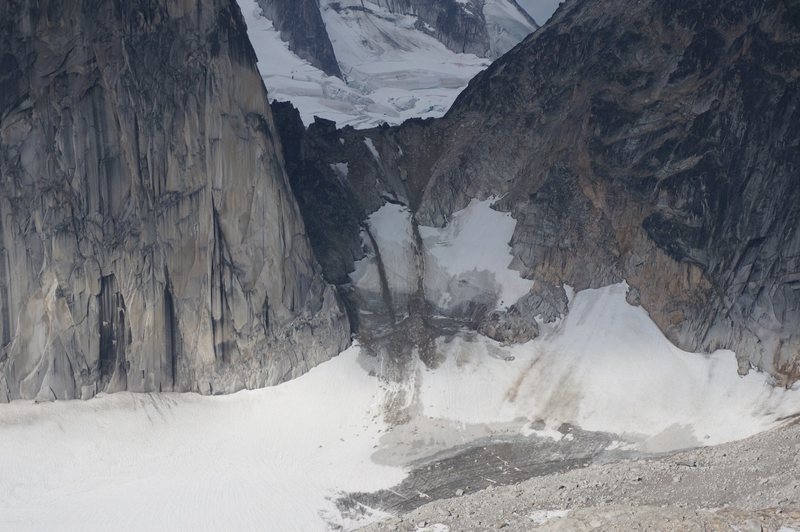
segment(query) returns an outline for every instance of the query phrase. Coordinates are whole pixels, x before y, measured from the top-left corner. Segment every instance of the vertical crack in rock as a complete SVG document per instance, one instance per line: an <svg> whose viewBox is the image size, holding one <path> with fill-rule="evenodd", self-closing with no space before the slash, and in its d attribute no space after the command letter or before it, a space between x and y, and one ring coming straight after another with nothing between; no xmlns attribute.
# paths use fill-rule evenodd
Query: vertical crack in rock
<svg viewBox="0 0 800 532"><path fill-rule="evenodd" d="M3 216L2 210L0 210L0 348L10 343L12 336L9 294L8 259L4 241Z"/></svg>
<svg viewBox="0 0 800 532"><path fill-rule="evenodd" d="M228 299L228 291L233 285L233 277L232 260L226 244L219 217L218 209L213 208L212 220L214 229L213 250L211 268L212 297L211 308L213 343L215 356L225 364L229 364L236 348L232 335L234 331L229 330L230 306Z"/></svg>
<svg viewBox="0 0 800 532"><path fill-rule="evenodd" d="M264 300L261 311L261 324L263 328L265 335L269 335L270 327L270 321L269 314L270 310L269 303L269 297L267 296Z"/></svg>
<svg viewBox="0 0 800 532"><path fill-rule="evenodd" d="M126 318L126 309L123 295L119 291L117 285L116 278L113 274L102 277L100 293L98 297L99 307L99 359L100 389L107 391L117 391L126 389L128 365L126 351L130 341L130 334Z"/></svg>
<svg viewBox="0 0 800 532"><path fill-rule="evenodd" d="M164 306L165 344L166 359L169 364L169 373L171 380L171 387L172 391L178 391L178 364L182 345L172 293L168 276L164 288Z"/></svg>

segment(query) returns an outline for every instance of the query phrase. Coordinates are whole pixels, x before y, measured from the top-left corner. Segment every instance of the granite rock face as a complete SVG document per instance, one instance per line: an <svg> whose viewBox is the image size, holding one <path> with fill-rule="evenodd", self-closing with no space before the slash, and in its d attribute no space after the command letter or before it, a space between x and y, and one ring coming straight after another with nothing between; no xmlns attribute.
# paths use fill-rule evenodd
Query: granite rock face
<svg viewBox="0 0 800 532"><path fill-rule="evenodd" d="M238 7L232 0L131 2L19 0L0 4L0 307L0 401L20 398L53 399L86 398L102 391L190 391L220 393L273 384L296 376L339 352L349 341L349 326L334 289L323 281L287 178L269 104Z"/></svg>
<svg viewBox="0 0 800 532"><path fill-rule="evenodd" d="M318 0L256 0L265 17L272 21L274 26L280 33L282 40L288 43L291 50L300 57L308 61L328 75L341 77L341 72L329 37L320 13Z"/></svg>
<svg viewBox="0 0 800 532"><path fill-rule="evenodd" d="M323 152L326 162L349 165L348 186L363 196L361 183L379 183L390 192L401 182L405 201L420 224L441 226L474 198L503 197L495 206L512 214L517 223L513 238L514 268L543 288L538 296L554 314L563 306L565 284L579 290L627 280L631 288L629 299L645 308L668 337L681 347L693 350L735 349L742 373L752 366L771 372L784 384L800 378L800 77L800 4L793 0L669 1L570 0L564 4L547 24L473 80L442 120L410 121L398 127L364 131L342 130L339 154ZM489 316L488 330L517 332L519 320L511 315L496 327ZM366 134L382 160L354 148ZM366 214L378 208L362 200Z"/></svg>

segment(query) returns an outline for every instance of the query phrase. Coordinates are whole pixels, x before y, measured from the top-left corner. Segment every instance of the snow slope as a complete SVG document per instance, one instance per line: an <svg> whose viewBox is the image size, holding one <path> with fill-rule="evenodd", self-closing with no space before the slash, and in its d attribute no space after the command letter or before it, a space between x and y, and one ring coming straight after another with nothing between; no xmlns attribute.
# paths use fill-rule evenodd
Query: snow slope
<svg viewBox="0 0 800 532"><path fill-rule="evenodd" d="M754 372L740 378L734 353L725 350L706 355L685 352L670 344L644 310L626 303L626 283L576 293L567 316L537 339L522 345L504 346L481 336L463 335L448 342L440 341L440 350L446 354L445 362L435 370L421 369L419 400L427 417L470 424L493 423L523 419L553 429L566 422L587 430L611 432L625 436L646 451L661 451L696 445L712 445L743 438L774 426L779 419L800 412L800 387L789 391L771 386L767 375Z"/></svg>
<svg viewBox="0 0 800 532"><path fill-rule="evenodd" d="M281 40L271 21L261 16L261 9L254 0L238 0L248 28L248 35L258 57L259 67L271 100L291 101L300 111L305 124L311 123L315 115L335 121L341 125L349 124L365 126L374 123L384 114L378 103L364 95L361 91L351 88L339 78L327 75L289 50L288 44Z"/></svg>
<svg viewBox="0 0 800 532"><path fill-rule="evenodd" d="M466 208L453 214L447 225L443 228L420 226L419 231L424 243L426 254L426 269L425 290L440 308L462 305L477 299L480 292L488 292L495 307L501 309L510 306L529 291L532 283L520 276L519 272L508 268L513 259L510 243L516 224L510 213L500 212L492 208L494 197L483 201L473 199Z"/></svg>
<svg viewBox="0 0 800 532"><path fill-rule="evenodd" d="M355 263L355 270L349 275L358 289L373 293L380 292L382 288L378 263L378 252L383 263L388 287L395 298L395 302L403 301L402 297L410 294L417 288L416 245L413 238L411 212L404 206L387 203L368 218L366 223L370 233L362 232L362 242L368 251L367 257Z"/></svg>
<svg viewBox="0 0 800 532"><path fill-rule="evenodd" d="M519 8L507 0L485 0L483 11L486 22L492 49L496 51L498 57L510 50L535 30L527 19L520 17Z"/></svg>
<svg viewBox="0 0 800 532"><path fill-rule="evenodd" d="M273 388L207 398L192 394L116 394L85 401L38 404L17 401L0 409L0 530L262 530L310 532L349 524L338 512L332 500L343 491L382 489L403 479L403 470L376 465L369 458L384 426L380 416L381 384L359 367L357 346L295 380Z"/></svg>

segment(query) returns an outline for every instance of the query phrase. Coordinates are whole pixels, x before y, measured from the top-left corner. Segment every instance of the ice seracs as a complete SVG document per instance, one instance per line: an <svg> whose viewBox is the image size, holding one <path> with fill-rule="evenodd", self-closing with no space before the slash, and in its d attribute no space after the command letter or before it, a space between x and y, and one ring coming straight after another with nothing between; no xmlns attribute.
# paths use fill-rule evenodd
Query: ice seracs
<svg viewBox="0 0 800 532"><path fill-rule="evenodd" d="M482 15L473 14L477 23L484 24L489 37L484 56L452 50L436 37L440 32L413 12L389 8L384 2L338 1L320 0L319 8L343 77L329 76L292 52L280 36L255 0L239 0L251 40L259 58L259 66L271 98L291 102L298 108L305 124L312 123L314 115L336 121L339 126L370 127L385 123L396 125L408 119L442 116L469 81L495 58L512 47L537 28L535 22L513 2L508 0L491 0L484 6ZM463 9L476 9L472 2L463 2Z"/></svg>

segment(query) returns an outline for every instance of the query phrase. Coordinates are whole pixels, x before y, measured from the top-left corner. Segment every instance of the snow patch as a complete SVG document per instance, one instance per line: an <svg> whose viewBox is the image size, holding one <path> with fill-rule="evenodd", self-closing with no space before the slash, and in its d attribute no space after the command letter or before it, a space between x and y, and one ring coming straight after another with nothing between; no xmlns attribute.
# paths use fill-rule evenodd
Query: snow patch
<svg viewBox="0 0 800 532"><path fill-rule="evenodd" d="M520 13L520 8L508 0L486 0L483 7L483 12L487 25L487 29L491 43L491 48L495 56L499 56L509 51L531 33L537 29L525 16Z"/></svg>
<svg viewBox="0 0 800 532"><path fill-rule="evenodd" d="M575 293L575 289L571 286L567 284L564 284L563 287L564 290L568 301L568 304L571 304L573 299L574 299Z"/></svg>
<svg viewBox="0 0 800 532"><path fill-rule="evenodd" d="M426 526L419 526L415 527L415 532L450 532L450 528L448 525L441 523L436 523Z"/></svg>
<svg viewBox="0 0 800 532"><path fill-rule="evenodd" d="M366 145L374 159L379 163L381 159L379 154L372 140L372 139L365 137L364 140L364 144Z"/></svg>
<svg viewBox="0 0 800 532"><path fill-rule="evenodd" d="M529 519L536 525L541 525L545 524L549 521L565 517L569 514L570 510L538 510L528 515Z"/></svg>
<svg viewBox="0 0 800 532"><path fill-rule="evenodd" d="M554 428L550 428L546 427L542 429L534 429L532 423L526 423L519 432L525 437L536 436L542 438L550 439L557 442L565 438L565 435Z"/></svg>
<svg viewBox="0 0 800 532"><path fill-rule="evenodd" d="M343 162L337 163L330 164L330 167L334 172L338 180L342 185L346 185L347 180L349 173L349 166L347 162Z"/></svg>
<svg viewBox="0 0 800 532"><path fill-rule="evenodd" d="M482 201L473 199L465 209L454 213L444 228L420 226L419 231L424 243L426 254L426 269L425 290L429 298L442 308L465 304L476 299L476 295L488 292L496 298L494 307L501 309L510 306L530 290L532 282L521 277L519 272L508 268L513 259L510 243L516 224L511 214L492 209L495 197Z"/></svg>
<svg viewBox="0 0 800 532"><path fill-rule="evenodd" d="M405 206L388 203L367 218L366 224L369 232L362 232L361 239L368 252L366 257L355 263L355 270L350 276L355 287L366 292L380 293L382 289L378 259L378 253L383 266L390 291L393 295L410 294L416 289L417 270L415 263L416 251L412 230L411 211Z"/></svg>
<svg viewBox="0 0 800 532"><path fill-rule="evenodd" d="M475 302L484 303L491 309L507 308L530 290L531 282L509 267L513 258L509 243L517 222L509 214L492 209L493 198L482 201L472 200L466 208L453 214L447 225L443 228L419 226L424 262L424 286L426 298L440 309L455 312ZM351 278L358 289L376 292L381 290L378 261L380 255L392 295L408 295L418 290L417 277L419 273L416 262L417 244L414 238L412 213L404 206L387 203L367 218L368 233L362 233L362 242L369 252L366 258L357 262Z"/></svg>

